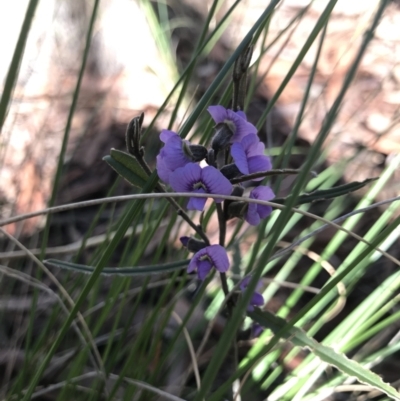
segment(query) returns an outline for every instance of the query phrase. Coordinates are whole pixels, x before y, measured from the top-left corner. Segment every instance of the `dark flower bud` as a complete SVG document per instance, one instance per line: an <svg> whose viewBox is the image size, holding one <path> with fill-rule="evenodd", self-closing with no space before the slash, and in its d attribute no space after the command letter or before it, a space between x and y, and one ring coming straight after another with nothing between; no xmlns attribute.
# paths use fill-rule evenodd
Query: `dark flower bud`
<svg viewBox="0 0 400 401"><path fill-rule="evenodd" d="M181 238L180 236L180 240L183 246L186 247L187 247L188 242L190 238L191 237L186 236L182 236Z"/></svg>
<svg viewBox="0 0 400 401"><path fill-rule="evenodd" d="M231 219L235 217L237 217L243 219L247 211L248 206L249 205L245 202L234 201L230 203L226 209L227 213L227 219Z"/></svg>
<svg viewBox="0 0 400 401"><path fill-rule="evenodd" d="M241 202L229 200L225 200L224 202L225 208L224 206L225 214L225 218L228 220L234 217L238 217L236 216L230 216L229 207L232 203L243 203ZM231 196L235 196L240 197L242 196L244 192L244 188L240 186L235 186L232 191Z"/></svg>
<svg viewBox="0 0 400 401"><path fill-rule="evenodd" d="M143 156L143 149L140 145L141 129L143 123L144 117L144 113L141 113L140 116L134 117L129 123L126 130L126 145L128 152L133 155L139 155L139 154Z"/></svg>
<svg viewBox="0 0 400 401"><path fill-rule="evenodd" d="M190 145L189 147L193 161L196 162L198 162L206 158L207 154L208 153L207 148L201 145Z"/></svg>
<svg viewBox="0 0 400 401"><path fill-rule="evenodd" d="M222 167L220 170L223 175L230 180L239 176L243 175L239 170L235 164L230 164Z"/></svg>
<svg viewBox="0 0 400 401"><path fill-rule="evenodd" d="M208 165L216 167L215 158L215 153L213 149L209 149L206 160Z"/></svg>
<svg viewBox="0 0 400 401"><path fill-rule="evenodd" d="M185 246L190 252L195 253L196 253L207 246L203 241L198 240L191 237L183 236L185 237L181 237L180 240L183 246Z"/></svg>
<svg viewBox="0 0 400 401"><path fill-rule="evenodd" d="M236 127L232 121L226 120L225 122L219 123L215 126L215 134L212 140L211 147L217 153L223 150L228 146L230 142L232 137L236 131Z"/></svg>
<svg viewBox="0 0 400 401"><path fill-rule="evenodd" d="M235 196L240 197L242 196L244 192L244 188L240 186L235 186L231 194L231 196Z"/></svg>

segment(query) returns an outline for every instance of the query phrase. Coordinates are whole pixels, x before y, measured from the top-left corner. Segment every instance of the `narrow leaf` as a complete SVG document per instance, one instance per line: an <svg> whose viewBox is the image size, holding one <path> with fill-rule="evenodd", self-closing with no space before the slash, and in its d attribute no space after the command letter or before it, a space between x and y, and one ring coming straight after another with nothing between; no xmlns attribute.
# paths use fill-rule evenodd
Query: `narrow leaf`
<svg viewBox="0 0 400 401"><path fill-rule="evenodd" d="M25 47L29 34L31 26L39 0L30 0L26 11L24 20L19 35L11 62L7 74L2 91L0 102L0 133L6 118L8 107L12 99L14 88L17 82L18 76L24 53Z"/></svg>
<svg viewBox="0 0 400 401"><path fill-rule="evenodd" d="M149 177L143 169L135 157L124 152L113 149L111 149L111 156L107 155L102 159L105 161L121 176L131 184L142 189Z"/></svg>
<svg viewBox="0 0 400 401"><path fill-rule="evenodd" d="M358 183L357 181L324 190L318 190L300 195L296 201L296 205L299 205L319 201L331 199L348 194L362 188L372 182L379 178L370 178ZM284 198L277 198L273 200L275 203L284 204L289 197Z"/></svg>
<svg viewBox="0 0 400 401"><path fill-rule="evenodd" d="M383 382L379 376L355 361L327 346L321 344L308 335L301 329L297 327L290 327L283 336L297 346L308 348L311 352L323 361L336 368L345 374L354 377L360 382L376 388L395 400L400 400L400 394L393 387L388 384ZM280 331L287 325L287 321L268 312L258 310L248 314L251 318L261 325L271 330L275 333Z"/></svg>
<svg viewBox="0 0 400 401"><path fill-rule="evenodd" d="M173 262L164 264L144 266L128 267L118 268L110 267L106 267L102 269L101 275L108 275L135 276L153 274L157 274L175 271L181 269L189 264L190 260L182 260L184 261ZM85 265L77 264L69 262L62 261L54 259L49 259L44 261L44 264L48 267L56 267L58 268L72 270L77 272L90 274L94 272L94 267Z"/></svg>
<svg viewBox="0 0 400 401"><path fill-rule="evenodd" d="M143 168L135 157L125 152L120 151L113 148L111 148L110 153L112 158L114 159L126 167L134 172L138 176L144 180L145 181L149 180L148 179L148 175L143 169Z"/></svg>

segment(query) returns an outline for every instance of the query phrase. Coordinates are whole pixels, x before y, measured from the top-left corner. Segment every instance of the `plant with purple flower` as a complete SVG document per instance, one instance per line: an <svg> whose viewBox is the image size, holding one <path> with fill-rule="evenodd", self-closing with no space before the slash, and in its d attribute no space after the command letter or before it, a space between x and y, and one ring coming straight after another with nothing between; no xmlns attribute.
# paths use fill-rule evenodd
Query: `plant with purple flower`
<svg viewBox="0 0 400 401"><path fill-rule="evenodd" d="M271 169L272 165L269 157L263 154L265 147L256 134L250 134L243 137L241 141L233 143L231 147L231 154L238 169L241 173L246 175L263 171L267 171ZM254 180L262 180L263 176L259 178L255 178Z"/></svg>
<svg viewBox="0 0 400 401"><path fill-rule="evenodd" d="M219 272L221 287L227 302L228 316L232 316L236 303L231 291L227 275L230 265L227 252L225 248L228 220L233 217L245 218L249 224L255 225L271 213L272 208L249 203L244 197L244 187L239 183L252 180L251 174L257 173L257 179L262 179L262 173L272 169L270 158L264 154L265 146L258 138L256 126L247 121L246 115L242 110L244 103L246 87L246 72L250 62L252 50L251 45L236 61L233 77L234 93L231 110L221 105L209 106L208 111L216 124L215 131L210 150L201 145L193 145L175 132L168 130L161 130L160 139L164 144L156 158L157 175L176 192L217 196L215 208L218 217L219 231L219 243L212 246L203 226L204 219L200 218L200 224L193 220L173 197L165 194L166 198L179 214L195 232L197 236L184 236L180 238L182 245L193 254L187 268L188 273L196 272L199 279L203 281L213 269ZM126 136L128 152L135 160L128 160L125 155L118 155L120 161L126 159L133 174L140 175L140 180L130 178L133 183L146 181L146 175L151 177L152 171L144 159L144 149L140 144L143 114L130 122ZM260 186L250 191L250 198L266 200L271 200L275 196L269 187ZM208 197L199 198L190 196L186 209L203 211ZM257 306L262 306L264 302L262 295L255 290L250 300L247 310L252 311ZM250 276L246 276L240 283L241 292L246 289L250 281ZM166 192L164 186L155 182L154 187L157 192ZM223 201L219 196L233 195L238 198ZM197 163L206 160L207 166L203 167ZM112 166L117 166L113 160Z"/></svg>
<svg viewBox="0 0 400 401"><path fill-rule="evenodd" d="M256 290L253 294L248 306L247 309L249 312L253 311L255 306L259 307L264 305L264 299L262 295L258 292L257 291L262 283L259 283ZM251 278L251 274L242 279L239 286L241 291L245 291L250 282Z"/></svg>
<svg viewBox="0 0 400 401"><path fill-rule="evenodd" d="M267 217L271 214L272 210L272 206L261 205L253 203L248 203L247 210L244 216L245 220L251 225L258 225L262 219ZM250 199L257 199L261 200L268 201L272 200L275 196L271 188L267 186L259 186L250 191Z"/></svg>
<svg viewBox="0 0 400 401"><path fill-rule="evenodd" d="M259 324L255 322L253 322L251 326L251 333L250 337L253 339L257 338L258 337L263 333L264 329L264 327Z"/></svg>
<svg viewBox="0 0 400 401"><path fill-rule="evenodd" d="M182 167L177 169L172 173L170 175L170 186L177 192L182 192L205 193L223 195L230 195L232 191L232 185L228 179L217 169L213 166L209 166L202 168L198 165L193 163L189 163ZM202 211L206 202L206 198L190 198L187 208L191 210L197 210ZM222 199L215 199L215 202L220 203Z"/></svg>
<svg viewBox="0 0 400 401"><path fill-rule="evenodd" d="M175 132L167 130L162 130L160 137L161 141L165 143L165 146L161 149L159 154L157 157L157 171L159 176L164 182L168 184L170 179L170 174L179 168L184 166L189 163L203 160L207 154L206 148L200 145L191 145L189 141L183 139Z"/></svg>
<svg viewBox="0 0 400 401"><path fill-rule="evenodd" d="M208 273L214 268L221 273L227 272L229 268L229 261L226 250L223 246L219 245L211 245L202 249L195 254L192 258L187 269L188 273L190 273L197 270L198 277L200 280L204 280Z"/></svg>
<svg viewBox="0 0 400 401"><path fill-rule="evenodd" d="M216 133L212 144L212 148L218 151L226 147L230 143L240 142L242 138L250 134L257 134L257 128L252 124L248 122L245 113L242 111L234 111L226 108L220 105L215 106L209 106L207 109L216 124Z"/></svg>

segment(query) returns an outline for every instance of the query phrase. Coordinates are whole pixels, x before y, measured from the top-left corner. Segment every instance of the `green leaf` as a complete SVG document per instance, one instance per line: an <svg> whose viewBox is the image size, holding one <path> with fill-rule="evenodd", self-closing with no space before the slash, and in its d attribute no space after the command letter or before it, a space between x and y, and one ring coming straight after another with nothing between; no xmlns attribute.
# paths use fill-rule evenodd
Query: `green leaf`
<svg viewBox="0 0 400 401"><path fill-rule="evenodd" d="M135 157L131 155L121 151L114 149L110 149L111 156L107 155L102 159L105 161L121 176L131 184L136 187L143 188L149 177Z"/></svg>
<svg viewBox="0 0 400 401"><path fill-rule="evenodd" d="M311 352L323 361L336 368L345 374L354 377L360 382L373 387L384 393L393 399L400 400L400 394L393 387L388 384L383 382L379 376L355 361L327 346L321 344L308 335L301 329L297 327L290 327L283 336L297 346L308 348ZM248 314L250 317L259 324L271 330L275 333L281 331L287 324L286 320L264 311L257 310Z"/></svg>
<svg viewBox="0 0 400 401"><path fill-rule="evenodd" d="M375 178L370 178L365 180L361 182L357 182L357 181L324 190L318 190L308 193L300 195L296 201L296 205L299 205L319 201L331 199L348 194L362 188L372 182L377 180L379 177ZM272 201L279 204L284 204L289 197L284 198L277 198Z"/></svg>
<svg viewBox="0 0 400 401"><path fill-rule="evenodd" d="M30 0L26 11L25 16L19 35L7 74L2 91L0 102L0 134L6 118L9 105L12 99L14 88L17 82L18 77L25 49L26 42L27 42L31 26L39 0Z"/></svg>
<svg viewBox="0 0 400 401"><path fill-rule="evenodd" d="M104 275L136 276L142 275L157 274L175 271L181 269L189 264L190 260L185 260L181 261L156 265L142 266L117 268L111 267L106 267L102 269L101 274ZM85 273L92 274L95 268L91 266L84 265L67 262L54 259L49 259L44 261L44 264L48 267L54 267L76 271L81 273Z"/></svg>

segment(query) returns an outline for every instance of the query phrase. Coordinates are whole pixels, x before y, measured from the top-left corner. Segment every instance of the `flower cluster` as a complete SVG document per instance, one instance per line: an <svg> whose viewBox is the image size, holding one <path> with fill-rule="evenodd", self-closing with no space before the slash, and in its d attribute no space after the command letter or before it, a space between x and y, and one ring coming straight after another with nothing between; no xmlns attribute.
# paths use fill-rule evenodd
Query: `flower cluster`
<svg viewBox="0 0 400 401"><path fill-rule="evenodd" d="M157 169L159 177L175 191L180 192L207 193L217 195L230 195L234 187L226 176L233 178L228 174L223 175L227 165L218 170L217 165L209 165L202 168L196 163L205 160L209 161L209 151L201 145L193 145L188 141L181 138L177 133L167 130L163 130L160 135L160 139L165 144L157 157ZM235 175L246 175L271 170L271 161L264 153L264 144L258 139L256 127L247 121L245 113L241 111L235 112L218 105L209 107L208 111L216 123L216 133L212 142L212 150L216 153L230 147L230 154L234 162ZM232 217L243 217L250 225L257 225L261 219L266 217L272 212L271 208L251 204L243 208L241 215L233 214ZM272 190L265 186L259 186L250 192L250 198L264 200L271 200L274 196ZM190 198L187 209L202 211L206 202L206 198ZM221 203L220 199L216 198L214 202ZM263 180L261 176L253 180Z"/></svg>
<svg viewBox="0 0 400 401"><path fill-rule="evenodd" d="M233 195L241 197L245 190L240 183L234 186L231 181L236 178L240 177L238 182L251 181L259 181L263 179L262 173L270 170L272 165L269 157L264 154L265 146L259 139L256 127L248 121L243 111L233 111L218 105L209 107L208 111L215 123L215 134L212 140L210 150L200 145L194 145L183 139L175 132L163 130L160 135L161 141L165 144L157 157L157 172L163 182L170 185L174 191L179 192L199 193L217 195ZM226 273L229 268L229 259L226 250L223 245L214 245L189 237L182 237L181 242L190 251L194 253L188 267L188 273L196 271L199 279L203 281L213 268L221 273ZM228 201L224 202L223 215L226 220L235 217L243 218L251 225L257 225L273 211L271 207L243 201ZM268 201L274 198L274 193L269 186L257 185L250 191L249 198ZM207 198L191 197L187 205L187 209L203 211ZM248 308L249 312L264 303L262 295L256 291L251 298ZM246 276L240 284L240 289L244 291L250 280L250 276ZM215 197L214 202L221 203L222 199ZM251 174L260 173L254 178ZM199 164L203 159L206 163Z"/></svg>

